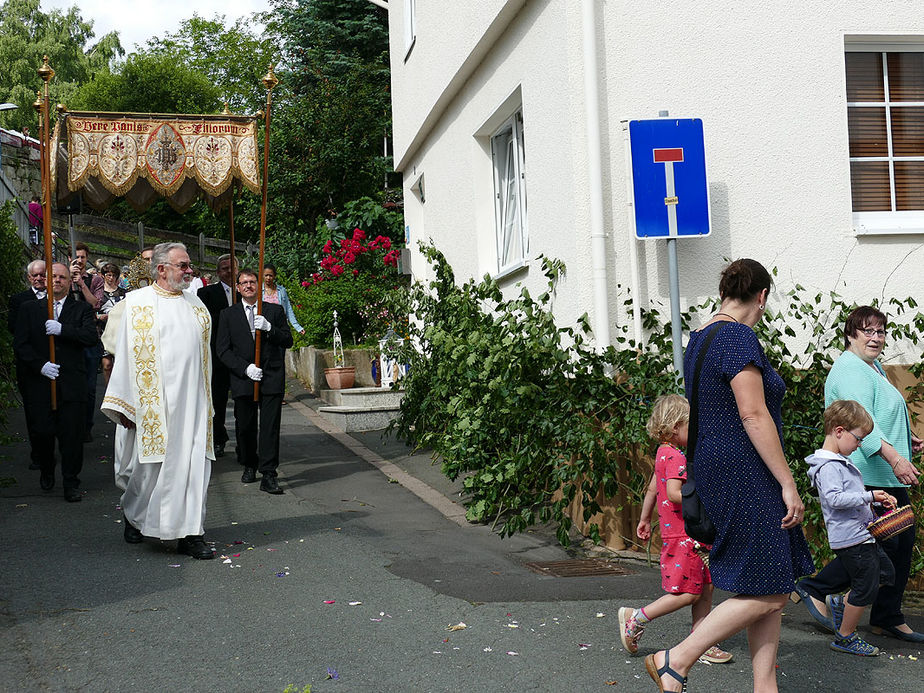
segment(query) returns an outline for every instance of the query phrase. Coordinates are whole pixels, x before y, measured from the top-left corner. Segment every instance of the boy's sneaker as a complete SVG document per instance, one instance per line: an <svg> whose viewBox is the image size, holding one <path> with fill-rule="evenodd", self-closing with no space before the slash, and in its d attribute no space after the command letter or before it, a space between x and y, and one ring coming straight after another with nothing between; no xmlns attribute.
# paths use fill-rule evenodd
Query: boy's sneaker
<svg viewBox="0 0 924 693"><path fill-rule="evenodd" d="M861 639L855 631L849 635L844 637L839 637L830 644L830 649L860 656L877 656L880 652L878 647L873 646Z"/></svg>
<svg viewBox="0 0 924 693"><path fill-rule="evenodd" d="M700 660L711 663L725 663L730 662L733 658L732 653L723 650L716 645L714 645L699 657Z"/></svg>
<svg viewBox="0 0 924 693"><path fill-rule="evenodd" d="M827 595L825 600L827 608L836 630L839 631L843 617L845 604L845 599L843 595Z"/></svg>
<svg viewBox="0 0 924 693"><path fill-rule="evenodd" d="M638 650L638 643L644 631L644 626L637 621L635 617L635 609L628 607L621 607L618 612L621 642L628 653L635 654Z"/></svg>

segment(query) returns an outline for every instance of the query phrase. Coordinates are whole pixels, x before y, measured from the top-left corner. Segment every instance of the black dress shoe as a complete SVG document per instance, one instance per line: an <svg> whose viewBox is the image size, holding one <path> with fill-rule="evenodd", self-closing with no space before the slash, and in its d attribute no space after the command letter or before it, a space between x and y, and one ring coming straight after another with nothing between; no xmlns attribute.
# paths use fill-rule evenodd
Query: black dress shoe
<svg viewBox="0 0 924 693"><path fill-rule="evenodd" d="M246 484L254 482L256 479L256 469L247 467L245 467L241 477L241 482Z"/></svg>
<svg viewBox="0 0 924 693"><path fill-rule="evenodd" d="M82 499L82 495L77 488L69 487L64 487L64 497L67 502L80 502Z"/></svg>
<svg viewBox="0 0 924 693"><path fill-rule="evenodd" d="M191 535L184 538L179 539L177 545L177 552L188 555L196 559L213 559L214 557L212 550L206 543L203 536Z"/></svg>
<svg viewBox="0 0 924 693"><path fill-rule="evenodd" d="M263 475L260 486L260 490L275 495L283 494L283 490L279 486L275 475Z"/></svg>
<svg viewBox="0 0 924 693"><path fill-rule="evenodd" d="M52 490L55 484L55 477L53 471L49 472L45 472L43 471L40 476L40 486L42 490L47 491Z"/></svg>
<svg viewBox="0 0 924 693"><path fill-rule="evenodd" d="M143 535L139 530L129 523L123 513L124 533L124 540L128 543L132 544L141 543L143 539Z"/></svg>
<svg viewBox="0 0 924 693"><path fill-rule="evenodd" d="M225 444L223 443L221 444L215 444L214 449L215 457L218 458L225 456Z"/></svg>

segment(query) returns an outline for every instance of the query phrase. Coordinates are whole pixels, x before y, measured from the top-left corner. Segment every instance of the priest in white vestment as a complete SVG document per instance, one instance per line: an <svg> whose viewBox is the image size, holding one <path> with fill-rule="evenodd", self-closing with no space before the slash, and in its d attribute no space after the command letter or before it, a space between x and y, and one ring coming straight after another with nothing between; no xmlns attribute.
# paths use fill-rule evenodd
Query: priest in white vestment
<svg viewBox="0 0 924 693"><path fill-rule="evenodd" d="M201 559L213 558L213 552L203 539L207 490L213 457L210 384L210 314L196 295L185 291L195 273L184 244L166 242L155 247L152 262L156 283L128 293L117 337L113 371L101 409L110 418L125 429L118 437L115 453L116 483L124 491L121 501L125 521L124 536L128 543L139 543L145 535L166 540L178 539L177 551Z"/></svg>

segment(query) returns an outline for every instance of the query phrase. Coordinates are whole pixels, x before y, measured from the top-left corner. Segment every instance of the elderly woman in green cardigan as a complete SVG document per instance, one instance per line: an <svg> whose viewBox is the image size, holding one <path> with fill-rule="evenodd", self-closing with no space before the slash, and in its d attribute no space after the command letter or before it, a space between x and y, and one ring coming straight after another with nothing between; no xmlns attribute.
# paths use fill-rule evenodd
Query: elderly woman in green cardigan
<svg viewBox="0 0 924 693"><path fill-rule="evenodd" d="M825 406L836 400L855 400L865 407L874 420L874 430L860 441L860 445L850 460L861 472L867 490L881 489L896 497L898 507L909 504L908 485L918 485L920 472L910 461L912 454L924 450L924 442L912 434L906 403L901 393L888 380L878 358L883 350L886 334L886 316L875 308L862 305L849 315L845 324L845 350L835 361L825 382ZM915 632L907 624L901 609L904 590L908 579L916 531L904 532L881 544L896 568L895 585L881 587L870 613L871 632L917 643L924 643L924 633ZM830 630L834 625L821 596L838 590L830 588L849 583L849 579L836 558L814 577L801 580L796 588L814 619Z"/></svg>

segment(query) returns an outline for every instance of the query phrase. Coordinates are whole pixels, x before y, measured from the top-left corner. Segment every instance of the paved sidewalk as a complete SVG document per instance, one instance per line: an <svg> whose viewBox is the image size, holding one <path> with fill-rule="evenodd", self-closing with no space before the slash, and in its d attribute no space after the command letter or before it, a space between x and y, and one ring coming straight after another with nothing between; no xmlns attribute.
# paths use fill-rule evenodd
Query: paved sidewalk
<svg viewBox="0 0 924 693"><path fill-rule="evenodd" d="M528 571L524 563L569 558L548 531L540 530L501 540L486 527L464 523L458 485L446 481L426 454L409 455L406 447L377 433L344 435L317 418L319 402L290 382L290 404L284 406L281 481L285 494L274 498L241 481L233 453L214 463L205 533L221 558L198 562L153 539L133 546L122 542L118 492L112 483L112 426L98 414L94 442L86 447L82 503L65 504L59 488L43 494L22 442L0 450L0 674L2 690L93 691L281 691L289 684L324 691L652 691L640 656L680 639L689 628L689 611L665 617L648 626L638 657L625 655L618 640L617 607L643 604L660 595L659 572L636 562L624 564L633 574L606 578L553 578ZM872 661L833 652L801 606L787 607L779 656L781 691L921 690L920 649L880 637L872 640L889 653ZM732 664L696 667L689 691L750 691L746 643L740 634L724 643L737 656ZM22 430L21 411L12 411L11 431Z"/></svg>

